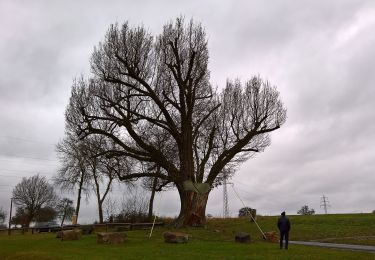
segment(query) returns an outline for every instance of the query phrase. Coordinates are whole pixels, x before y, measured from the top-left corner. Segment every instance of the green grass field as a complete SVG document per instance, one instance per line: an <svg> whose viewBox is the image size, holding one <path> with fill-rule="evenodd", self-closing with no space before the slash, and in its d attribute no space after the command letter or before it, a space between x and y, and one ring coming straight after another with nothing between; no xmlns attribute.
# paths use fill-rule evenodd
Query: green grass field
<svg viewBox="0 0 375 260"><path fill-rule="evenodd" d="M127 231L127 241L122 245L96 245L96 235L84 236L78 241L61 241L55 238L55 234L14 234L8 237L5 233L0 235L0 259L341 259L375 259L375 254L303 246L291 245L288 251L279 249L278 245L262 241L261 237L254 224L245 219L209 219L206 228L194 228L179 230L192 236L188 244L170 244L164 243L162 236L163 231L170 230L166 227L156 229L151 239L148 238L149 230L143 230ZM291 216L292 227L291 240L322 240L327 239L331 242L355 242L360 245L364 237L375 236L375 214L350 214L342 215ZM239 231L249 232L252 237L252 244L240 244L233 242L234 234ZM276 217L259 217L259 223L265 231L275 230ZM369 239L367 244L374 245L374 239ZM358 236L362 239L354 239Z"/></svg>

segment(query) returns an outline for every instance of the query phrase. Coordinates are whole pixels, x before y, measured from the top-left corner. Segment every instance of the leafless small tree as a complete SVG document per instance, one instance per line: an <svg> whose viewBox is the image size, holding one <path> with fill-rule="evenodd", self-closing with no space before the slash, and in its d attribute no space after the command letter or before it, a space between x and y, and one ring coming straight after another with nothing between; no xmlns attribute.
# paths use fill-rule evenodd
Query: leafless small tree
<svg viewBox="0 0 375 260"><path fill-rule="evenodd" d="M113 181L114 181L116 176L114 170L117 165L113 165L113 160L104 156L99 156L102 150L108 145L107 140L102 137L104 136L91 136L85 140L86 147L85 152L85 157L88 164L88 168L95 194L97 199L99 219L100 224L104 222L103 211L103 204L105 200L111 189Z"/></svg>
<svg viewBox="0 0 375 260"><path fill-rule="evenodd" d="M145 198L144 194L138 189L133 189L133 191L128 193L127 195L123 197L123 202L122 200L120 211L115 218L116 222L141 222L146 220L147 218L147 201Z"/></svg>
<svg viewBox="0 0 375 260"><path fill-rule="evenodd" d="M56 201L57 197L53 188L47 181L45 177L43 177L36 175L29 178L23 178L21 182L17 184L13 190L13 200L15 204L19 207L23 209L26 215L26 221L25 225L28 227L31 221L35 218L42 207L47 206L53 207Z"/></svg>
<svg viewBox="0 0 375 260"><path fill-rule="evenodd" d="M107 157L102 153L105 149L110 147L109 140L97 135L81 140L67 127L65 138L57 145L57 151L62 165L57 175L54 179L55 183L64 190L73 190L77 188L78 194L75 213L78 218L82 192L88 196L93 191L97 199L99 219L100 223L103 223L103 204L105 199L109 193L113 182L116 176L115 171L121 173L123 165L117 164L118 160Z"/></svg>
<svg viewBox="0 0 375 260"><path fill-rule="evenodd" d="M56 207L56 209L58 216L61 221L61 226L63 226L65 220L71 220L75 211L74 207L73 206L73 201L67 198L63 198L62 200L61 198Z"/></svg>
<svg viewBox="0 0 375 260"><path fill-rule="evenodd" d="M117 201L110 196L109 195L105 203L104 204L104 212L105 216L104 216L107 222L113 222L113 220L115 216L118 212L119 211L119 207Z"/></svg>
<svg viewBox="0 0 375 260"><path fill-rule="evenodd" d="M77 197L75 210L75 214L78 219L81 202L82 194L83 193L88 197L90 193L90 189L88 187L90 183L90 176L87 169L87 162L84 153L85 147L84 142L79 139L76 135L67 128L66 133L64 139L57 144L56 149L61 165L56 176L54 178L54 183L58 186L64 191L73 191L77 190Z"/></svg>

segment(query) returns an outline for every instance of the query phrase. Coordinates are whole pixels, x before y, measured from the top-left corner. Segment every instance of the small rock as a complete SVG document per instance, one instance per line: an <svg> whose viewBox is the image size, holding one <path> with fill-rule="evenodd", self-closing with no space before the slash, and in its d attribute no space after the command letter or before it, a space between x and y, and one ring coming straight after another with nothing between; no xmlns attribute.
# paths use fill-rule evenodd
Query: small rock
<svg viewBox="0 0 375 260"><path fill-rule="evenodd" d="M102 233L97 233L97 243L100 244L120 244L124 243L126 235L125 233L115 232L100 232Z"/></svg>
<svg viewBox="0 0 375 260"><path fill-rule="evenodd" d="M270 242L277 243L279 242L279 236L277 232L275 231L269 231L271 232L266 232L264 233L265 237L265 240Z"/></svg>
<svg viewBox="0 0 375 260"><path fill-rule="evenodd" d="M187 243L188 241L189 235L184 233L174 232L173 232L168 231L163 233L164 239L166 243Z"/></svg>
<svg viewBox="0 0 375 260"><path fill-rule="evenodd" d="M244 232L240 232L236 234L235 237L235 242L243 243L247 243L250 242L250 234Z"/></svg>
<svg viewBox="0 0 375 260"><path fill-rule="evenodd" d="M75 230L69 230L59 231L62 232L62 241L79 240L81 238L82 234L82 230L78 229L73 229Z"/></svg>

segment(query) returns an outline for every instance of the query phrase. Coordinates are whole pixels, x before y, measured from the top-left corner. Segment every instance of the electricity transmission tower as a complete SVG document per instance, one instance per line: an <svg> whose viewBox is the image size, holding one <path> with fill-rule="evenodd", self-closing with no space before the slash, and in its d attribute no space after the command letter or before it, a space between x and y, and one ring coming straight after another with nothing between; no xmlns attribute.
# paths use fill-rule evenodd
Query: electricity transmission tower
<svg viewBox="0 0 375 260"><path fill-rule="evenodd" d="M323 206L325 213L326 215L327 213L327 208L330 207L328 199L328 196L327 198L324 194L321 198L321 202L320 207L322 208Z"/></svg>
<svg viewBox="0 0 375 260"><path fill-rule="evenodd" d="M229 208L228 201L227 184L227 178L226 174L224 174L223 189L223 218L228 218L229 216Z"/></svg>

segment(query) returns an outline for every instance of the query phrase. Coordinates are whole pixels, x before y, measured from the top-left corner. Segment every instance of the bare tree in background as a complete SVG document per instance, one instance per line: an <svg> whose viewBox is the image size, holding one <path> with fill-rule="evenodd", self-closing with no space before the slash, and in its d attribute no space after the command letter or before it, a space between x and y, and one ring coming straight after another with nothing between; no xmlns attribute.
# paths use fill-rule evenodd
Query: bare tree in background
<svg viewBox="0 0 375 260"><path fill-rule="evenodd" d="M52 207L56 201L57 197L53 188L47 181L45 177L43 177L36 175L29 178L23 178L21 182L17 184L13 190L13 201L18 207L23 209L26 215L25 225L28 227L30 223L38 214L42 207Z"/></svg>
<svg viewBox="0 0 375 260"><path fill-rule="evenodd" d="M108 196L108 197L105 203L104 202L104 207L105 221L110 223L114 221L114 218L117 213L118 213L119 207L117 204L117 201L110 196Z"/></svg>
<svg viewBox="0 0 375 260"><path fill-rule="evenodd" d="M89 197L90 191L88 188L90 181L90 176L87 170L87 163L84 152L85 152L85 147L84 142L77 137L68 127L66 133L64 139L57 144L56 149L61 165L58 171L57 176L54 177L54 183L58 186L63 190L68 191L72 191L77 190L77 197L75 210L75 214L78 221L79 212L81 203L82 193Z"/></svg>
<svg viewBox="0 0 375 260"><path fill-rule="evenodd" d="M302 215L313 215L315 214L315 210L311 208L310 209L307 205L303 205L305 206L302 206L300 210L297 211L297 214Z"/></svg>
<svg viewBox="0 0 375 260"><path fill-rule="evenodd" d="M167 189L171 187L170 182L167 181L163 179L161 179L157 177L146 177L142 179L142 187L147 190L151 192L149 201L148 206L148 219L152 221L153 212L154 200L156 192L160 192ZM153 167L156 167L156 172L160 171L160 167L156 166Z"/></svg>
<svg viewBox="0 0 375 260"><path fill-rule="evenodd" d="M6 219L7 212L2 208L0 208L0 226L2 226Z"/></svg>
<svg viewBox="0 0 375 260"><path fill-rule="evenodd" d="M16 225L22 225L20 226L25 227L28 220L28 215L27 211L23 208L19 208L21 207L17 208L15 213L11 220L11 224Z"/></svg>
<svg viewBox="0 0 375 260"><path fill-rule="evenodd" d="M98 208L99 222L103 223L104 219L103 214L103 204L110 190L117 173L120 174L127 168L117 159L107 157L102 153L111 147L110 140L100 135L93 135L83 140L79 140L77 136L68 129L65 138L57 145L57 149L62 165L56 177L54 178L55 184L59 185L64 190L69 190L78 189L78 194L75 214L78 216L82 191L88 196L92 190L96 197Z"/></svg>
<svg viewBox="0 0 375 260"><path fill-rule="evenodd" d="M57 217L57 212L55 208L51 206L47 206L39 209L33 220L36 222L46 222L55 221L55 220Z"/></svg>
<svg viewBox="0 0 375 260"><path fill-rule="evenodd" d="M62 200L61 198L56 207L56 209L58 216L61 221L61 226L63 226L65 220L71 220L75 211L74 207L73 206L73 201L67 198L63 198Z"/></svg>
<svg viewBox="0 0 375 260"><path fill-rule="evenodd" d="M144 193L137 188L135 188L125 196L123 197L119 213L115 217L115 222L132 222L134 223L139 222L143 222L148 220L147 215L147 199L145 199Z"/></svg>
<svg viewBox="0 0 375 260"><path fill-rule="evenodd" d="M89 169L89 173L91 177L95 195L97 199L99 219L99 223L104 223L103 208L103 204L105 200L111 189L112 184L116 176L114 170L117 166L112 163L117 163L113 160L104 156L99 156L102 150L109 145L106 139L102 136L99 135L95 136L91 136L85 139L86 147L85 152L85 156L88 163Z"/></svg>
<svg viewBox="0 0 375 260"><path fill-rule="evenodd" d="M72 88L72 94L66 114L67 125L75 130L82 138L92 135L101 135L113 142L115 146L107 150L107 156L132 158L136 161L131 170L118 175L119 180L125 180L146 177L155 177L174 184L179 193L181 205L180 213L174 224L178 227L184 225L191 226L204 224L206 204L210 190L221 183L223 172L233 172L236 167L256 153L264 150L270 143L269 133L279 128L285 122L286 112L275 87L258 77L253 77L243 83L238 80L228 81L221 93L217 93L209 83L208 54L206 35L202 25L192 22L186 24L182 18L178 18L175 23L167 23L158 37L152 37L144 27L131 28L127 23L120 26L112 24L103 41L95 49L91 59L93 77L87 80L81 79L75 81ZM160 171L144 171L144 165L151 163L160 166ZM189 183L194 187L209 187L203 193L187 188Z"/></svg>

